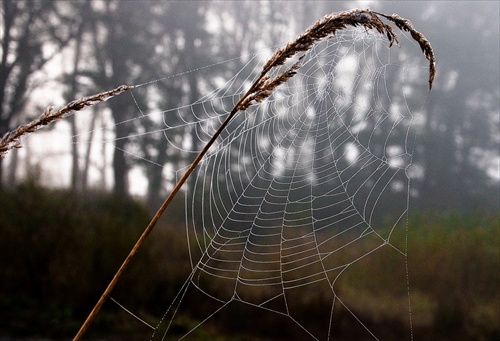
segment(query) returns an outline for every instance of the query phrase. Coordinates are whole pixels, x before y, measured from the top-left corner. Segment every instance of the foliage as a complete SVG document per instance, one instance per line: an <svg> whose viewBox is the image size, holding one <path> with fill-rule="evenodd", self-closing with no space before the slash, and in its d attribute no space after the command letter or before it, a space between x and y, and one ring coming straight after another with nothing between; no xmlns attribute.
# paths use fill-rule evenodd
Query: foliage
<svg viewBox="0 0 500 341"><path fill-rule="evenodd" d="M72 337L148 220L148 212L133 200L97 192L82 198L67 190L47 190L30 183L19 186L16 191L0 192L0 270L0 335L51 337ZM500 293L498 286L500 279L500 224L498 213L476 212L464 214L455 212L421 213L412 216L409 222L408 257L410 289L414 334L416 338L493 340L499 337ZM190 273L189 257L185 233L175 219L169 219L151 236L111 295L154 326ZM402 321L399 312L408 308L407 291L395 292L389 289L406 282L403 262L389 256L382 248L376 256L368 257L349 268L339 281L338 292L353 311L371 321L370 329L393 338L404 334L407 321ZM264 335L274 340L304 336L288 319L246 305L234 303L229 305L192 335L194 339L261 339ZM112 302L107 302L89 333L95 335L150 335L151 331ZM174 323L179 333L189 330L199 322L200 312L212 309L213 301L193 290L184 300L185 313ZM310 290L308 295L294 298L303 305L304 318L321 321L321 316L329 316L330 302L325 302L320 290ZM356 337L353 333L360 326L341 309L334 321L333 330L340 337ZM394 243L404 242L405 235L395 235Z"/></svg>
<svg viewBox="0 0 500 341"><path fill-rule="evenodd" d="M413 326L416 338L426 338L433 334L432 339L446 340L459 339L491 340L498 339L500 332L500 293L498 286L500 279L500 218L497 212L488 212L478 210L466 214L455 212L422 212L412 216L408 225L408 240L409 296L411 301ZM394 286L396 281L405 281L405 264L396 262L381 251L378 256L370 257L363 261L351 271L349 281L342 283L357 309L382 320L397 320L400 309L409 309L405 299L408 295L406 291L399 292L399 296L387 296L388 289ZM391 242L405 244L406 235L399 235Z"/></svg>
<svg viewBox="0 0 500 341"><path fill-rule="evenodd" d="M498 213L489 213L477 210L465 215L452 212L416 215L410 225L409 264L412 284L410 289L420 297L426 298L433 303L432 315L433 321L432 327L450 339L454 336L460 338L467 334L468 339L485 340L499 339L500 333L500 293L498 285L500 281L500 221Z"/></svg>
<svg viewBox="0 0 500 341"><path fill-rule="evenodd" d="M140 232L140 228L147 222L148 212L138 204L129 199L97 193L84 197L75 196L71 191L43 190L32 183L19 186L16 192L0 192L0 239L2 279L0 286L1 317L0 326L1 334L8 332L30 335L66 335L76 328L82 315L90 309L91 302L113 274L114 270Z"/></svg>

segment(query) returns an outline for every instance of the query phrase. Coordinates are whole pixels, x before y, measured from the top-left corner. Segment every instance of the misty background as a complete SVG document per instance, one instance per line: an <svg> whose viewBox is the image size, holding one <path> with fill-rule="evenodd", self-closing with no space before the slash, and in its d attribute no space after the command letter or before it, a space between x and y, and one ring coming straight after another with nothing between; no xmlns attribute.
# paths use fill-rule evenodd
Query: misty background
<svg viewBox="0 0 500 341"><path fill-rule="evenodd" d="M2 1L2 52L0 82L0 135L37 116L49 105L62 105L74 99L110 89L122 84L134 85L176 75L171 81L159 83L157 91L160 95L153 99L145 91L133 93L138 104L143 109L173 108L192 103L217 86L217 79L228 79L238 72L245 60L236 57L284 44L325 14L358 7L388 13L397 13L411 20L415 27L426 35L436 52L438 76L422 111L415 114L420 122L413 165L412 209L450 209L465 210L480 207L497 208L499 196L499 40L498 3L493 1L427 2L335 2L211 1L189 2L45 1ZM115 124L140 116L137 107L127 94L74 115L22 141L24 148L10 152L0 163L1 186L13 186L28 176L37 177L44 185L70 188L77 191L98 187L122 194L141 194L154 207L174 182L171 170L188 161L191 156L170 150L164 137L151 134L138 139L122 138L160 127L154 120L135 120L133 124Z"/></svg>
<svg viewBox="0 0 500 341"><path fill-rule="evenodd" d="M499 264L500 134L499 1L142 1L96 0L64 1L4 0L0 1L0 136L39 116L49 104L59 108L72 100L115 88L120 85L152 84L73 114L20 140L22 148L10 151L0 165L0 336L26 337L35 335L53 338L72 336L156 209L176 182L176 171L189 164L195 155L171 146L184 142L195 151L201 148L195 131L187 127L163 134L164 123L155 116L141 117L157 110L186 108L240 72L254 53L283 46L324 15L358 7L406 18L431 42L437 59L437 74L432 88L421 108L414 111L416 140L413 158L409 210L409 263L412 295L413 332L421 338L495 340L500 335ZM157 232L113 294L126 300L127 306L151 322L161 316L191 271L185 238L183 202L174 202L165 228ZM397 261L380 257L369 258L340 282L341 292L351 299L351 308L371 321L369 327L383 335L409 335L401 310L389 308L389 286L406 283L406 273L396 270ZM220 316L219 322L192 339L213 339L228 328L234 341L236 333L246 328L248 334L263 332L274 340L299 338L304 335L272 316L238 307ZM106 335L150 335L152 330L132 324L130 315L110 304L96 322L95 330ZM210 305L196 296L186 298L186 305L193 304L176 329L191 328L202 320L196 314ZM318 292L304 298L304 320L330 314L330 306L323 306ZM350 339L358 324L340 312L331 334ZM387 216L406 207L406 197L394 196L396 202L381 203ZM201 114L193 107L171 118L188 122ZM409 101L422 99L422 85L410 84ZM407 291L393 301L403 302L407 313ZM373 140L373 147L383 148L383 141ZM263 322L257 327L251 321L256 318ZM252 75L240 74L243 80Z"/></svg>

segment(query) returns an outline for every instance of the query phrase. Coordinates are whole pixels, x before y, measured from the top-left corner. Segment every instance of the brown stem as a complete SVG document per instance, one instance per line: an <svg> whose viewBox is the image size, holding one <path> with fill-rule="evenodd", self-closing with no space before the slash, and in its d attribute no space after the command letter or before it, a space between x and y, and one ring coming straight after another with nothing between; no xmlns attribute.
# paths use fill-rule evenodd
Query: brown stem
<svg viewBox="0 0 500 341"><path fill-rule="evenodd" d="M80 328L73 340L76 341L80 340L90 325L115 286L118 280L125 270L130 262L137 252L139 248L143 243L148 235L153 229L160 218L173 199L190 175L231 120L240 109L242 102L255 90L255 84L257 84L263 76L262 74L250 88L234 107L228 116L209 141L200 152L173 189L155 214L120 267L117 271L98 301Z"/></svg>
<svg viewBox="0 0 500 341"><path fill-rule="evenodd" d="M435 73L435 58L432 48L426 38L420 32L416 31L408 21L396 15L388 16L366 10L355 10L334 15L329 15L317 22L293 42L276 51L264 66L261 74L246 93L242 96L220 127L200 152L158 210L120 267L75 337L74 341L80 340L97 314L129 263L168 206L192 172L237 112L245 109L256 102L260 102L269 96L275 88L293 76L300 66L299 61L273 79L267 75L270 70L284 64L286 60L300 52L306 51L315 43L330 36L335 34L336 30L342 29L349 25L354 26L362 25L368 29L376 29L381 35L385 32L388 39L391 43L398 40L390 25L384 24L376 15L381 15L395 23L397 27L410 32L412 36L420 45L430 63L429 88L431 88Z"/></svg>

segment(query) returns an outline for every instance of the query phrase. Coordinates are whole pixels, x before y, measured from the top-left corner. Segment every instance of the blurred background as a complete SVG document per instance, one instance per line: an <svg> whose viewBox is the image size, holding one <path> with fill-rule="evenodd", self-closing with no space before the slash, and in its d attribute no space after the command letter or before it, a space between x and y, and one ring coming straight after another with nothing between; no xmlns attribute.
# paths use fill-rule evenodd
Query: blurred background
<svg viewBox="0 0 500 341"><path fill-rule="evenodd" d="M409 229L409 271L414 311L413 331L416 338L497 340L500 336L500 245L499 194L500 174L499 3L495 1L153 1L41 1L3 0L0 4L0 136L40 115L48 105L60 106L72 100L114 88L122 84L136 85L164 78L169 80L158 82L154 95L145 90L134 92L134 97L123 95L70 116L20 141L24 147L12 151L0 161L0 339L35 337L62 339L72 337L157 207L175 182L175 169L190 162L192 155L172 150L163 134L149 134L133 139L125 138L159 128L153 119L134 120L142 114L137 109L178 108L192 103L240 71L253 53L285 44L326 14L359 7L408 18L430 40L437 58L437 76L432 90L418 114L417 139L412 169ZM136 298L133 310L155 321L163 312L190 272L182 202L174 202L167 220L145 248L117 289L118 295L133 287ZM390 299L379 293L390 283L390 260L366 262L366 269L380 269L377 284L363 284L361 269L356 284L344 283L346 292L355 290L358 297L373 304L359 303L359 312L389 339L408 339L407 322L399 319L396 310L382 309ZM259 327L239 321L236 329L232 319L263 313L238 307L199 330L193 339L288 339L295 334L286 332L286 322L270 316ZM90 336L149 335L150 330L110 303L90 330ZM195 296L186 300L194 303L177 327L181 331L197 324L197 312L204 308ZM341 339L361 338L346 319L337 332ZM319 297L312 297L305 304L317 305ZM184 138L188 131L170 139Z"/></svg>

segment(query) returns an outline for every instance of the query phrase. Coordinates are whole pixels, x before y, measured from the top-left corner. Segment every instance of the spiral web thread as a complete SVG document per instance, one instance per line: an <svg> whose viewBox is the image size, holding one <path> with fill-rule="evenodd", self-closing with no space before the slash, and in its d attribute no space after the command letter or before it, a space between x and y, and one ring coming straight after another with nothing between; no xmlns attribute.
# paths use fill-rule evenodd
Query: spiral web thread
<svg viewBox="0 0 500 341"><path fill-rule="evenodd" d="M202 161L185 190L186 225L192 272L156 328L152 340L168 339L174 321L189 290L197 290L214 302L214 310L201 323L213 317L219 310L236 301L277 313L291 320L313 339L334 339L336 311L341 309L351 315L373 340L379 338L352 308L337 287L349 268L365 258L391 254L404 269L407 254L405 237L392 241L395 235L405 235L410 189L409 171L412 159L414 136L410 128L425 92L426 74L415 46L390 49L384 37L361 28L349 28L333 38L316 45L305 54L297 75L279 88L265 101L238 114ZM165 127L161 129L171 148L195 154L215 132L259 69L258 61L251 59L230 81L200 100L185 107L166 110L161 113ZM319 290L326 301L331 302L331 315L326 317L323 330L312 330L303 318L300 298ZM177 129L190 133L191 143L171 137ZM409 318L409 334L411 334L411 311L408 298L402 296ZM398 277L395 282L409 292L407 277ZM409 37L401 44L416 45ZM181 337L186 340L197 326ZM241 82L241 75L249 75Z"/></svg>

